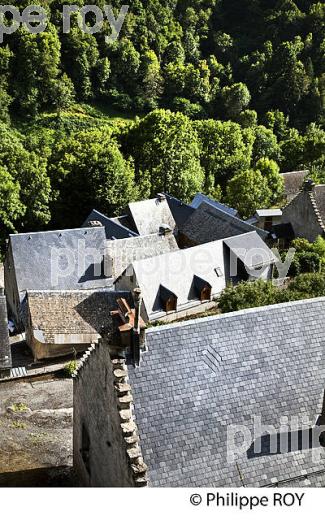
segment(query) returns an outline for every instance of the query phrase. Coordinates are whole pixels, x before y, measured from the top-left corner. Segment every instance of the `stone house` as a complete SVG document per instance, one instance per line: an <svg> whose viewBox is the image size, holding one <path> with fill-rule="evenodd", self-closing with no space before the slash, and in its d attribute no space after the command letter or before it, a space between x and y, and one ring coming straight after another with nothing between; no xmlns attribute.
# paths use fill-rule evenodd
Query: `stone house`
<svg viewBox="0 0 325 520"><path fill-rule="evenodd" d="M128 348L119 344L117 339L105 338L88 351L74 377L74 466L83 486L130 487L148 485L152 487L292 487L325 485L325 453L323 442L325 417L324 394L325 366L324 357L325 329L324 325L325 297L276 305L150 328L145 333L145 344L140 356L140 363L136 364ZM288 434L282 427L288 425Z"/></svg>
<svg viewBox="0 0 325 520"><path fill-rule="evenodd" d="M117 299L123 298L127 302L132 303L130 294L125 292L117 292L105 289L99 290L43 291L27 291L27 309L26 342L33 352L35 360L39 360L63 356L84 351L112 328L112 322L111 311L116 308Z"/></svg>
<svg viewBox="0 0 325 520"><path fill-rule="evenodd" d="M295 237L302 237L312 242L319 236L325 236L325 185L315 185L312 181L308 180L304 183L302 190L283 208L282 221L283 224L291 224Z"/></svg>
<svg viewBox="0 0 325 520"><path fill-rule="evenodd" d="M133 291L136 287L140 288L143 296L142 317L145 322L161 320L173 320L212 308L216 306L214 299L219 295L229 282L261 278L269 279L272 275L272 267L276 260L273 254L256 232L254 232L189 248L150 258L134 261L116 281L116 289L120 290Z"/></svg>
<svg viewBox="0 0 325 520"><path fill-rule="evenodd" d="M11 350L10 346L8 328L8 324L7 309L5 293L3 288L0 288L0 378L10 375L10 370L12 366Z"/></svg>
<svg viewBox="0 0 325 520"><path fill-rule="evenodd" d="M105 273L104 255L106 242L105 227L94 227L66 230L28 233L14 234L10 235L4 265L4 278L7 301L10 315L14 320L18 329L24 330L25 308L25 297L28 290L40 291L45 290L78 290L112 286L112 279Z"/></svg>

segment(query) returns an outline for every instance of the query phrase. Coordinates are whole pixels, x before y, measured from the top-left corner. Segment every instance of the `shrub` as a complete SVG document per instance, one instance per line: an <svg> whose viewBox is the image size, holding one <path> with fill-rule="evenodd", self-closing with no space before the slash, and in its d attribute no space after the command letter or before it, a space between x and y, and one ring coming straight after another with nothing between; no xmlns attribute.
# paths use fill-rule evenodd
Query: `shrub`
<svg viewBox="0 0 325 520"><path fill-rule="evenodd" d="M217 300L221 311L223 313L231 312L253 307L257 307L276 303L277 294L280 290L271 283L273 282L268 282L261 280L253 282L243 282L235 286L229 286L223 291Z"/></svg>
<svg viewBox="0 0 325 520"><path fill-rule="evenodd" d="M296 274L303 273L316 273L320 271L321 267L321 257L317 253L309 251L304 252L296 253L295 257L299 264L299 272Z"/></svg>
<svg viewBox="0 0 325 520"><path fill-rule="evenodd" d="M325 274L321 273L306 273L298 276L289 284L288 289L292 292L297 292L302 294L302 298L308 298L325 296Z"/></svg>
<svg viewBox="0 0 325 520"><path fill-rule="evenodd" d="M74 360L73 360L69 362L64 366L64 373L66 376L67 377L72 377L73 374L77 368L77 362Z"/></svg>
<svg viewBox="0 0 325 520"><path fill-rule="evenodd" d="M297 238L292 241L292 247L295 248L297 253L301 252L312 251L313 246L314 245L307 240L308 239L302 238Z"/></svg>

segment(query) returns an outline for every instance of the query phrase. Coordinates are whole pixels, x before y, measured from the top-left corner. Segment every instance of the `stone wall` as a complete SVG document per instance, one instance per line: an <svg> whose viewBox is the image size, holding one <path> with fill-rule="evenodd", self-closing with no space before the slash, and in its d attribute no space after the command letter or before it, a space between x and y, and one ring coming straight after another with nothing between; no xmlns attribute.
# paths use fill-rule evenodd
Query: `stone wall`
<svg viewBox="0 0 325 520"><path fill-rule="evenodd" d="M74 467L81 485L96 487L129 487L147 485L146 468L141 455L136 426L133 420L132 407L132 397L127 379L127 370L122 359L111 359L108 342L102 340L96 347L92 347L82 359L82 364L74 378ZM85 450L85 436L87 445Z"/></svg>
<svg viewBox="0 0 325 520"><path fill-rule="evenodd" d="M294 231L295 237L303 237L310 241L314 241L319 235L323 235L324 231L321 222L316 213L317 210L312 199L312 193L307 191L301 191L283 210L282 223L291 223Z"/></svg>
<svg viewBox="0 0 325 520"><path fill-rule="evenodd" d="M0 298L0 377L3 377L9 375L11 366L12 366L11 351L9 341L8 327L7 316L7 312L6 299L4 294L3 289L1 289Z"/></svg>
<svg viewBox="0 0 325 520"><path fill-rule="evenodd" d="M11 244L10 244L6 254L4 265L4 283L6 295L8 306L9 315L14 318L16 325L19 330L23 330L23 326L20 313L20 300L17 285L14 266Z"/></svg>

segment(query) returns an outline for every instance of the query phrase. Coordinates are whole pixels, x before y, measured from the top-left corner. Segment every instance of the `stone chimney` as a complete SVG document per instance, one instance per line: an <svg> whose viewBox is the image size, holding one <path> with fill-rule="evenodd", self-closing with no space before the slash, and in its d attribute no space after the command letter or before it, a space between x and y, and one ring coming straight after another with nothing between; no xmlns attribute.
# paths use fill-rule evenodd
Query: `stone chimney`
<svg viewBox="0 0 325 520"><path fill-rule="evenodd" d="M311 179L310 178L305 180L302 187L303 191L309 192L313 191L314 185L315 187L315 182Z"/></svg>
<svg viewBox="0 0 325 520"><path fill-rule="evenodd" d="M141 310L142 298L140 289L135 289L133 294L135 306L132 310L126 300L122 298L117 300L118 309L111 311L111 316L117 320L117 328L119 332L118 349L130 352L134 365L139 366L141 351L145 351L145 330L146 326L145 323L141 317Z"/></svg>
<svg viewBox="0 0 325 520"><path fill-rule="evenodd" d="M159 234L165 236L171 235L172 234L172 230L171 227L166 224L161 224L159 228Z"/></svg>

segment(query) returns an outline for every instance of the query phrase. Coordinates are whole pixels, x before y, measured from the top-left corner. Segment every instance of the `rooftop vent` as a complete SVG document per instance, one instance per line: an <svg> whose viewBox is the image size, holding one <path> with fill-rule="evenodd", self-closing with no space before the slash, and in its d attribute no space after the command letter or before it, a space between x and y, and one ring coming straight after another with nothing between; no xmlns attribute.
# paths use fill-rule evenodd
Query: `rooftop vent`
<svg viewBox="0 0 325 520"><path fill-rule="evenodd" d="M89 226L92 227L102 227L102 223L100 221L96 220L93 220L89 221Z"/></svg>

